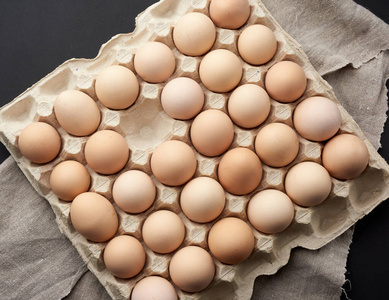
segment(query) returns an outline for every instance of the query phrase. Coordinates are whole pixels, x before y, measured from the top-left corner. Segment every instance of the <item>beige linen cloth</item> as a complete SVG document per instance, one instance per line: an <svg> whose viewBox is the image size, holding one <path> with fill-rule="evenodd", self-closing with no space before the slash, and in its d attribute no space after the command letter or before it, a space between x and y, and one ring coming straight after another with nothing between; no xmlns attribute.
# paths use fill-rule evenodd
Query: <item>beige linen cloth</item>
<svg viewBox="0 0 389 300"><path fill-rule="evenodd" d="M333 87L337 97L361 127L373 145L378 148L387 108L385 81L389 76L389 26L366 10L350 0L299 0L262 0L284 29L300 43L316 69ZM48 203L35 192L12 158L8 158L0 167L0 293L0 299L85 299L109 299L108 294L92 273L87 268L67 238L60 233L55 222L55 216ZM344 274L349 245L352 238L352 228L327 245L316 251L301 249L294 249L288 264L275 275L258 277L253 288L253 299L339 299L345 278Z"/></svg>

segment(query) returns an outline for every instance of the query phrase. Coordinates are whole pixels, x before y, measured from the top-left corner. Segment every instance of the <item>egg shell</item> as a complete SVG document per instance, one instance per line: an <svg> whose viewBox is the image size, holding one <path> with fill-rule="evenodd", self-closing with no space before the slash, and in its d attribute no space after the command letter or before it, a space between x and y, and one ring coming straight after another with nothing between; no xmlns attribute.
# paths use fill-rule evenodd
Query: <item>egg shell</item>
<svg viewBox="0 0 389 300"><path fill-rule="evenodd" d="M173 285L166 279L159 276L148 276L137 282L132 292L131 296L131 300L143 300L148 299L169 300L177 300L178 298L177 294Z"/></svg>
<svg viewBox="0 0 389 300"><path fill-rule="evenodd" d="M88 136L97 130L101 120L100 111L96 103L89 95L77 90L65 90L58 95L54 103L54 110L56 118L62 127L70 134L76 136Z"/></svg>
<svg viewBox="0 0 389 300"><path fill-rule="evenodd" d="M52 126L46 123L42 122L35 122L26 126L19 135L18 144L20 152L29 160L34 163L41 164L47 163L51 161L56 158L60 151L61 147L61 139L59 134L56 129Z"/></svg>
<svg viewBox="0 0 389 300"><path fill-rule="evenodd" d="M248 19L250 14L250 6L248 0L212 0L210 3L209 11L212 21L219 27L229 29L236 29L244 25Z"/></svg>

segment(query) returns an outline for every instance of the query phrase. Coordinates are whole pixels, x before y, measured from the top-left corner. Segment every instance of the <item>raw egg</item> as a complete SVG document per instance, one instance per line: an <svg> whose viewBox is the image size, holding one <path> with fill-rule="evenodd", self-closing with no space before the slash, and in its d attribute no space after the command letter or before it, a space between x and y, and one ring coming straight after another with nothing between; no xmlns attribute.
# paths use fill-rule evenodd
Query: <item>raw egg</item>
<svg viewBox="0 0 389 300"><path fill-rule="evenodd" d="M78 195L84 192L88 191L90 184L90 175L85 166L78 162L71 160L67 160L69 161L64 161L55 166L50 176L50 187L54 194L59 198L66 201L71 201Z"/></svg>
<svg viewBox="0 0 389 300"><path fill-rule="evenodd" d="M54 108L55 116L62 128L69 133L76 136L87 136L96 131L100 123L100 111L95 101L89 96L81 91L73 90L67 90L60 93L57 97L54 103Z"/></svg>
<svg viewBox="0 0 389 300"><path fill-rule="evenodd" d="M19 137L18 142L19 149L24 156L33 163L42 164L49 162L56 158L60 151L61 147L61 140L60 136L57 131L54 127L46 123L42 122L36 122L28 125L23 129Z"/></svg>
<svg viewBox="0 0 389 300"><path fill-rule="evenodd" d="M175 285L184 291L193 293L198 292L206 288L212 281L215 274L215 266L210 254L202 248L195 246L188 246L181 249L174 254L170 262L169 269L170 276Z"/></svg>
<svg viewBox="0 0 389 300"><path fill-rule="evenodd" d="M208 243L211 253L221 262L227 264L239 264L248 258L254 249L254 235L249 225L239 218L233 217L228 217L220 220L211 227L208 238Z"/></svg>
<svg viewBox="0 0 389 300"><path fill-rule="evenodd" d="M207 156L218 156L225 152L230 146L234 137L234 129L232 121L227 114L219 110L214 109L210 109L200 113L193 121L190 132L191 141L198 152Z"/></svg>
<svg viewBox="0 0 389 300"><path fill-rule="evenodd" d="M166 279L159 276L148 276L137 282L132 292L131 296L131 300L177 300L178 298L177 294L173 285Z"/></svg>
<svg viewBox="0 0 389 300"><path fill-rule="evenodd" d="M322 157L323 166L327 169L331 176L343 180L353 179L361 174L367 167L369 160L369 152L364 142L357 136L350 134L340 134L330 139L323 148Z"/></svg>
<svg viewBox="0 0 389 300"><path fill-rule="evenodd" d="M196 170L197 162L195 154L191 147L185 143L177 140L172 140L164 142L155 149L152 155L150 163L153 174L161 183L171 186L178 186L184 184L192 178Z"/></svg>
<svg viewBox="0 0 389 300"><path fill-rule="evenodd" d="M219 181L225 190L230 193L238 195L245 195L255 190L258 186L262 178L262 165L260 160L254 152L246 148L239 147L231 150L225 153L220 161L218 168L218 175Z"/></svg>
<svg viewBox="0 0 389 300"><path fill-rule="evenodd" d="M96 94L100 102L105 106L112 109L125 109L132 105L137 99L139 91L139 83L134 73L129 69L123 66L116 65L105 68L96 78L95 88Z"/></svg>
<svg viewBox="0 0 389 300"><path fill-rule="evenodd" d="M210 4L209 10L211 19L218 27L229 29L236 29L244 25L248 19L250 15L250 6L248 0L212 0Z"/></svg>

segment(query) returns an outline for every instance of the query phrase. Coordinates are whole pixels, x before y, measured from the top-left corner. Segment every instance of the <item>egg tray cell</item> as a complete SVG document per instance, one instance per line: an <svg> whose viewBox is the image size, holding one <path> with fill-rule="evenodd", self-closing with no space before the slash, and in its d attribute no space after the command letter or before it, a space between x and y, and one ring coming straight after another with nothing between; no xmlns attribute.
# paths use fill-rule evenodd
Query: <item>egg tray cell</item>
<svg viewBox="0 0 389 300"><path fill-rule="evenodd" d="M173 254L156 254L144 245L141 235L142 223L149 214L160 209L167 209L175 212L181 217L186 227L186 237L181 247L188 245L197 245L207 250L207 235L212 224L221 218L235 216L247 222L246 207L251 196L260 190L272 188L284 191L284 178L289 168L302 161L313 161L321 163L321 153L324 143L309 141L299 136L300 148L297 158L285 168L273 168L263 164L264 173L260 186L249 195L237 196L226 193L226 206L222 213L215 221L205 224L194 223L181 212L179 198L182 187L169 187L159 183L151 173L150 158L154 149L164 141L172 139L181 140L192 146L189 135L192 120L182 121L170 118L163 110L160 101L161 92L165 84L151 84L140 80L140 94L134 105L127 109L117 111L106 108L98 101L94 89L95 78L104 68L113 65L122 65L134 71L133 60L137 49L147 41L159 41L170 47L176 58L176 69L171 79L182 76L193 78L200 83L198 71L202 57L191 57L183 55L175 48L172 36L174 25L181 16L192 11L208 14L209 0L188 0L182 1L164 0L148 8L136 18L136 28L133 33L117 35L104 45L95 60L73 59L66 62L0 110L0 138L38 193L47 199L54 210L60 230L69 238L91 270L105 287L113 299L128 299L136 282L148 275L161 275L169 280L168 265ZM328 198L320 205L308 209L295 205L295 217L291 225L283 232L271 235L262 234L252 228L255 236L255 249L248 259L237 265L225 265L214 259L216 270L215 278L209 287L202 292L191 294L177 290L180 299L246 299L250 298L254 281L258 275L272 274L288 262L291 249L298 246L310 249L318 249L338 236L389 196L389 167L368 141L356 123L339 103L330 87L313 68L301 48L277 23L259 0L250 0L251 14L247 23L240 30L217 29L217 38L212 50L223 48L238 54L236 44L240 31L252 24L262 24L273 30L278 42L278 49L274 57L267 64L256 67L243 62L243 76L240 84L253 83L264 87L264 80L267 70L274 64L282 60L294 61L304 69L308 82L304 95L296 102L285 104L272 100L270 114L266 121L258 127L248 130L235 125L235 137L230 149L239 146L254 150L254 138L262 127L273 122L281 122L293 127L292 116L296 105L304 99L314 95L325 96L338 104L342 117L342 124L339 133L352 133L362 138L368 148L370 156L369 165L362 175L352 180L342 181L332 178L332 189ZM157 186L157 196L153 206L144 213L133 215L127 214L114 204L120 223L117 235L129 234L139 239L146 248L146 265L140 274L129 280L115 278L105 268L102 255L106 243L94 243L88 241L74 230L69 218L70 202L61 201L50 191L49 180L52 168L62 161L70 159L77 160L86 166L92 177L91 191L97 192L112 201L111 192L114 180L122 173L130 169L139 169L150 175ZM117 174L107 176L95 173L86 163L83 152L88 137L77 137L69 135L59 124L54 115L53 104L58 94L66 89L75 89L85 92L95 100L101 111L102 120L98 130L111 129L124 136L130 149L130 158L125 168ZM43 121L55 127L61 135L62 147L60 154L54 161L44 165L33 164L23 157L18 149L18 137L22 129L29 124L37 121ZM217 179L217 167L221 156L210 158L196 152L198 164L195 176L207 176ZM204 110L212 108L227 112L226 104L230 93L213 93L201 85L205 94Z"/></svg>

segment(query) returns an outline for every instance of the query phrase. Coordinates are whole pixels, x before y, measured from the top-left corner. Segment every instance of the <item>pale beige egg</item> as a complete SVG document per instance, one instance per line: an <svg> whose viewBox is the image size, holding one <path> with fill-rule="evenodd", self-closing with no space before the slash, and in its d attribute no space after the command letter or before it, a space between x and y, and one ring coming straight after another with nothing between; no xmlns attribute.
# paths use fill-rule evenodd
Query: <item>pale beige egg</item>
<svg viewBox="0 0 389 300"><path fill-rule="evenodd" d="M232 122L228 115L219 110L213 109L202 111L194 120L190 130L190 135L193 145L199 153L211 157L220 155L226 151L230 146L234 137L234 127Z"/></svg>
<svg viewBox="0 0 389 300"><path fill-rule="evenodd" d="M176 140L170 140L162 143L153 152L150 163L153 174L161 183L171 186L178 186L184 184L192 178L196 171L197 163L195 153L190 146L183 142Z"/></svg>
<svg viewBox="0 0 389 300"><path fill-rule="evenodd" d="M242 31L239 37L237 46L240 56L248 63L254 65L261 65L266 63L272 59L276 52L277 48L277 40L272 30L265 26L260 24L256 24L247 27Z"/></svg>
<svg viewBox="0 0 389 300"><path fill-rule="evenodd" d="M116 277L125 279L133 277L140 273L144 266L146 260L146 256L145 251L141 243L135 238L131 236L127 235L121 235L115 237L109 241L104 250L103 257L104 263L109 272Z"/></svg>
<svg viewBox="0 0 389 300"><path fill-rule="evenodd" d="M273 189L266 189L268 190L263 190L255 194L248 203L247 212L248 219L252 226L257 230L264 233L271 234L278 233L284 230L290 225L294 218L294 208L292 200L283 192Z"/></svg>
<svg viewBox="0 0 389 300"><path fill-rule="evenodd" d="M224 49L218 49L210 52L205 55L200 64L199 71L200 78L203 84L210 90L214 92L221 93L229 92L236 87L239 83L243 74L241 61L239 59L234 53L228 50Z"/></svg>
<svg viewBox="0 0 389 300"><path fill-rule="evenodd" d="M271 106L269 97L266 91L261 87L257 85L253 84L245 84L236 88L231 94L228 101L228 113L234 123L244 128L253 128L263 123L267 118L270 112Z"/></svg>
<svg viewBox="0 0 389 300"><path fill-rule="evenodd" d="M151 299L160 300L177 300L178 298L177 294L173 285L169 281L162 277L158 276L147 276L137 282L131 294L131 300L153 300Z"/></svg>
<svg viewBox="0 0 389 300"><path fill-rule="evenodd" d="M180 18L174 27L173 34L173 38L175 45L180 52L186 55L193 56L199 56L204 54L209 51L215 42L216 34L215 26L210 18L204 14L196 12L192 12L187 14L186 14Z"/></svg>
<svg viewBox="0 0 389 300"><path fill-rule="evenodd" d="M71 222L76 231L89 240L93 242L105 242L112 238L116 234L118 227L118 216L113 206L110 201L101 195L93 192L86 192L78 195L73 201L70 208L70 216Z"/></svg>
<svg viewBox="0 0 389 300"><path fill-rule="evenodd" d="M254 235L249 225L239 218L233 217L228 217L220 220L211 227L208 237L208 245L213 256L221 262L227 264L239 264L248 258L254 249Z"/></svg>
<svg viewBox="0 0 389 300"><path fill-rule="evenodd" d="M211 256L206 250L197 246L187 246L177 251L173 256L170 262L169 269L169 273L172 280L177 287L184 291L192 293L204 290L213 280L215 273L215 266Z"/></svg>
<svg viewBox="0 0 389 300"><path fill-rule="evenodd" d="M56 158L60 151L61 147L61 139L59 134L56 129L52 126L46 123L42 122L36 122L28 125L23 129L19 136L18 141L18 145L19 149L23 156L24 156L33 163L42 164L49 162Z"/></svg>
<svg viewBox="0 0 389 300"><path fill-rule="evenodd" d="M89 95L77 90L67 90L60 93L57 97L54 103L54 110L56 118L61 126L66 131L72 135L79 136L87 136L96 131L100 123L101 116L100 115L100 111L95 101Z"/></svg>
<svg viewBox="0 0 389 300"><path fill-rule="evenodd" d="M327 169L331 176L343 180L353 179L363 173L369 162L369 152L364 142L358 136L351 134L339 134L330 139L323 148L322 157L323 166Z"/></svg>
<svg viewBox="0 0 389 300"><path fill-rule="evenodd" d="M134 73L129 69L123 66L116 65L105 68L97 77L95 84L95 92L100 102L105 106L111 109L125 109L131 106L137 99L139 92L139 83Z"/></svg>
<svg viewBox="0 0 389 300"><path fill-rule="evenodd" d="M59 199L67 201L71 201L78 195L89 190L91 180L90 179L90 175L88 171L85 166L78 162L73 160L67 160L69 161L64 161L55 166L50 176L50 187L53 192Z"/></svg>
<svg viewBox="0 0 389 300"><path fill-rule="evenodd" d="M134 61L134 65L136 73L145 81L152 83L160 83L166 81L173 73L175 69L175 58L173 53L171 49L166 45L160 42L147 42L140 47L137 51L135 55Z"/></svg>
<svg viewBox="0 0 389 300"><path fill-rule="evenodd" d="M209 10L210 16L213 22L219 27L229 29L236 29L244 25L248 19L250 15L250 6L248 0L212 0L210 4Z"/></svg>
<svg viewBox="0 0 389 300"><path fill-rule="evenodd" d="M177 249L182 243L185 237L185 226L181 219L178 215L171 211L167 210L160 210L153 213L147 217L143 225L142 230L142 235L143 239L146 244L151 250L155 252L164 254L169 253Z"/></svg>
<svg viewBox="0 0 389 300"><path fill-rule="evenodd" d="M129 156L129 149L126 140L118 133L112 130L103 130L95 133L89 138L85 146L85 150L84 150L86 161L91 168L98 173L105 174L113 174L121 170L127 163Z"/></svg>
<svg viewBox="0 0 389 300"><path fill-rule="evenodd" d="M255 140L255 151L263 163L273 167L282 167L287 165L295 159L299 150L299 142L297 134L292 128L285 124L281 123L270 123L262 128L258 133Z"/></svg>
<svg viewBox="0 0 389 300"><path fill-rule="evenodd" d="M132 170L122 173L115 181L112 190L113 199L120 209L128 213L139 213L144 211L148 209L153 203L156 196L156 188L154 183L150 176L143 172L139 170Z"/></svg>
<svg viewBox="0 0 389 300"><path fill-rule="evenodd" d="M326 169L320 164L313 162L302 162L293 166L287 173L285 179L285 189L287 194L292 200L292 201L301 206L308 207L317 205L323 202L327 198L330 193L332 185L330 176Z"/></svg>
<svg viewBox="0 0 389 300"><path fill-rule="evenodd" d="M273 65L268 71L265 78L265 87L267 91L271 98L280 102L287 103L292 102L296 100L302 96L306 88L307 84L307 79L303 69L297 64L291 61L282 61Z"/></svg>

